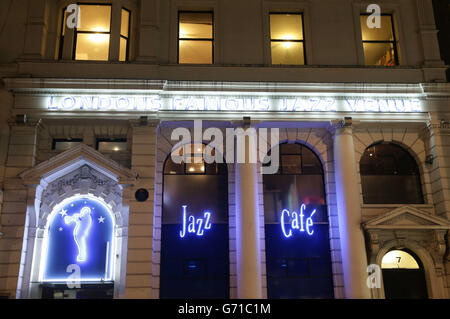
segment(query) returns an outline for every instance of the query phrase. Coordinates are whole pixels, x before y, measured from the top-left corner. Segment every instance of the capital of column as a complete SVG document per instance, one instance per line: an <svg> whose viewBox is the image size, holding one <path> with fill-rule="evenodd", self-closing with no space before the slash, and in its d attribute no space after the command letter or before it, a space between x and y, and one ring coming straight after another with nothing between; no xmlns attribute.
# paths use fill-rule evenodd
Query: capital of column
<svg viewBox="0 0 450 319"><path fill-rule="evenodd" d="M338 119L331 121L329 126L328 129L331 134L333 137L341 135L352 135L353 133L353 125L359 123L359 121L355 121L350 117L346 117L343 119Z"/></svg>
<svg viewBox="0 0 450 319"><path fill-rule="evenodd" d="M428 131L429 131L431 135L436 134L446 135L450 135L450 121L444 120L439 120L441 121L434 120L436 121L429 121L427 124Z"/></svg>

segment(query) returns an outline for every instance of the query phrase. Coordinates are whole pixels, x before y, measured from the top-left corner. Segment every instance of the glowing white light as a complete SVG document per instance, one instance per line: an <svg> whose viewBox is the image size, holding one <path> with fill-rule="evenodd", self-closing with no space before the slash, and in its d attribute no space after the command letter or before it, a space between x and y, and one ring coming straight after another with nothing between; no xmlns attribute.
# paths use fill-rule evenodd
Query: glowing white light
<svg viewBox="0 0 450 319"><path fill-rule="evenodd" d="M310 215L306 219L305 223L305 215L304 213L306 209L306 205L302 204L300 208L300 213L294 212L291 213L288 209L283 209L281 213L280 221L281 229L283 234L287 239L293 235L293 230L297 230L300 232L305 232L311 237L314 233L313 227L314 223L312 218L316 213L316 209L313 210ZM291 223L290 221L288 232L286 229L286 217L291 219Z"/></svg>
<svg viewBox="0 0 450 319"><path fill-rule="evenodd" d="M65 224L69 225L73 223L76 224L73 232L74 240L76 244L78 249L78 253L77 260L79 262L85 262L87 259L87 249L86 238L89 234L92 224L91 209L86 206L81 209L80 213L69 216L65 216L64 219Z"/></svg>
<svg viewBox="0 0 450 319"><path fill-rule="evenodd" d="M117 96L97 95L86 96L82 95L75 95L71 96L50 96L47 101L47 109L66 111L72 110L89 111L151 111L155 112L160 110L181 111L268 111L295 112L353 112L376 113L412 113L423 112L422 101L414 96L402 98L370 97L363 96L356 98L337 99L332 97L320 96L296 96L280 98L262 97L227 97L206 95L197 97L164 97L159 95L137 96L115 95ZM285 41L286 45L292 45L293 41Z"/></svg>
<svg viewBox="0 0 450 319"><path fill-rule="evenodd" d="M70 278L45 278L44 275L47 268L49 248L49 228L53 221L56 215L61 213L63 208L72 203L82 198L94 201L104 207L110 216L111 226L113 230L115 229L114 216L111 206L102 199L89 194L83 195L79 194L64 200L62 202L55 206L51 214L47 218L44 234L42 249L40 254L36 254L34 258L41 258L39 259L35 259L40 261L39 266L39 281L44 282L66 282L70 281ZM109 245L109 255L105 256L108 260L108 270L103 277L82 277L81 282L91 282L110 281L112 278L114 263L109 260L113 256L115 249L115 243L116 239L113 231L112 236L112 240ZM37 267L37 264L33 264L33 267Z"/></svg>
<svg viewBox="0 0 450 319"><path fill-rule="evenodd" d="M182 218L182 229L179 233L180 237L183 238L186 236L186 233L191 233L196 235L200 237L204 235L204 230L211 230L211 213L207 211L204 212L204 217L196 219L193 215L187 216L187 204L182 206L183 211Z"/></svg>

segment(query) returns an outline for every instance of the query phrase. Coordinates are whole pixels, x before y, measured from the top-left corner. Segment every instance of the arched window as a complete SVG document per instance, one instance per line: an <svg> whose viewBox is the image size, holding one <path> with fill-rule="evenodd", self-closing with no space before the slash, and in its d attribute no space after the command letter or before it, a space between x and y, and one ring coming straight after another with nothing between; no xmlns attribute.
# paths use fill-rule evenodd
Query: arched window
<svg viewBox="0 0 450 319"><path fill-rule="evenodd" d="M421 186L419 169L415 160L409 153L399 146L391 143L379 143L371 146L367 148L362 157L360 163L360 170L364 204L420 204L424 203Z"/></svg>
<svg viewBox="0 0 450 319"><path fill-rule="evenodd" d="M115 247L115 243L113 231L115 226L113 214L104 201L90 195L78 195L65 200L55 207L48 218L45 230L40 271L40 281L44 283L42 298L58 298L58 293L62 293L67 282L91 283L90 288L92 293L93 283L101 284L93 295L83 287L78 287L77 298L90 297L98 298L107 297L112 297L114 264L112 257Z"/></svg>
<svg viewBox="0 0 450 319"><path fill-rule="evenodd" d="M280 160L280 169L276 175L263 175L265 227L266 259L268 294L268 298L333 298L334 294L333 288L327 208L325 198L323 168L319 159L308 147L298 144L280 144L279 148Z"/></svg>
<svg viewBox="0 0 450 319"><path fill-rule="evenodd" d="M385 254L382 259L382 265L383 281L386 299L408 298L417 299L423 299L428 297L423 266L418 257L410 251L404 249L402 250L392 250Z"/></svg>
<svg viewBox="0 0 450 319"><path fill-rule="evenodd" d="M174 151L175 154L182 154L183 149L189 151L188 159L180 164L175 163L170 155L167 159L164 168L164 185L162 215L160 298L229 298L229 271L228 188L227 169L225 164L208 164L204 162L202 155L206 146L202 144L193 144Z"/></svg>

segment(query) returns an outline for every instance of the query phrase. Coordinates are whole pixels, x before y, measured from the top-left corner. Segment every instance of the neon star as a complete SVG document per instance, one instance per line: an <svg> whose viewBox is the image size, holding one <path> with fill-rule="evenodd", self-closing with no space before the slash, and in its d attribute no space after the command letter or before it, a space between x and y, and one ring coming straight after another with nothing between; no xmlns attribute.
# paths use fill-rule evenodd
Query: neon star
<svg viewBox="0 0 450 319"><path fill-rule="evenodd" d="M102 216L101 215L98 219L99 224L100 223L104 223L105 218Z"/></svg>
<svg viewBox="0 0 450 319"><path fill-rule="evenodd" d="M62 209L62 211L60 213L61 216L63 217L67 215L67 210Z"/></svg>
<svg viewBox="0 0 450 319"><path fill-rule="evenodd" d="M58 230L61 232L63 229L61 226Z"/></svg>

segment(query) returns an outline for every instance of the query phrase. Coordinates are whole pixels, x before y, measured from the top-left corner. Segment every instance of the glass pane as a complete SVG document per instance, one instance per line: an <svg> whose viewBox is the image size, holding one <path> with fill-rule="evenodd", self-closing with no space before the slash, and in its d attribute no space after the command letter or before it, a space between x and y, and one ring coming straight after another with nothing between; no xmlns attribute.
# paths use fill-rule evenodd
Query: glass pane
<svg viewBox="0 0 450 319"><path fill-rule="evenodd" d="M127 60L127 46L128 40L125 39L121 37L120 40L120 52L119 61L123 62Z"/></svg>
<svg viewBox="0 0 450 319"><path fill-rule="evenodd" d="M62 28L62 35L64 36L66 31L67 21L67 9L64 9L63 15Z"/></svg>
<svg viewBox="0 0 450 319"><path fill-rule="evenodd" d="M275 64L292 65L304 65L304 58L303 43L295 42L276 42L272 41L271 44L272 64L277 65Z"/></svg>
<svg viewBox="0 0 450 319"><path fill-rule="evenodd" d="M270 14L270 24L271 40L303 40L303 36L302 17L300 14Z"/></svg>
<svg viewBox="0 0 450 319"><path fill-rule="evenodd" d="M302 174L301 163L301 156L297 155L281 155L282 171L283 174Z"/></svg>
<svg viewBox="0 0 450 319"><path fill-rule="evenodd" d="M395 66L396 64L395 54L394 47L392 43L363 43L364 52L365 58L365 65L386 66Z"/></svg>
<svg viewBox="0 0 450 319"><path fill-rule="evenodd" d="M361 177L364 204L423 204L423 199L419 177L412 175L403 175L399 176L393 175L367 175Z"/></svg>
<svg viewBox="0 0 450 319"><path fill-rule="evenodd" d="M362 36L363 41L394 41L393 32L393 28L392 23L391 16L381 16L381 28L376 28L370 29L367 24L367 20L369 16L365 15L361 15L360 17Z"/></svg>
<svg viewBox="0 0 450 319"><path fill-rule="evenodd" d="M128 39L129 33L129 25L130 13L126 10L122 9L121 28L121 35L127 37Z"/></svg>
<svg viewBox="0 0 450 319"><path fill-rule="evenodd" d="M264 199L264 207L266 223L279 223L280 219L280 214L284 208L292 211L298 211L299 206L302 202L306 205L325 205L325 199L323 181L323 175L263 175ZM322 216L318 213L315 220L318 221L327 215Z"/></svg>
<svg viewBox="0 0 450 319"><path fill-rule="evenodd" d="M281 144L280 146L280 150L281 154L296 154L300 155L301 154L302 146L299 144Z"/></svg>
<svg viewBox="0 0 450 319"><path fill-rule="evenodd" d="M413 256L406 252L401 250L392 250L383 256L382 261L382 269L418 269L420 268L417 262Z"/></svg>
<svg viewBox="0 0 450 319"><path fill-rule="evenodd" d="M201 163L190 163L186 164L186 173L189 174L203 174L205 171L205 166L203 162Z"/></svg>
<svg viewBox="0 0 450 319"><path fill-rule="evenodd" d="M107 5L80 5L80 12L81 16L80 23L80 28L76 29L79 31L87 31L106 32L110 31L111 6Z"/></svg>
<svg viewBox="0 0 450 319"><path fill-rule="evenodd" d="M322 174L322 166L320 161L316 155L313 152L306 148L303 148L302 159L302 174Z"/></svg>
<svg viewBox="0 0 450 319"><path fill-rule="evenodd" d="M110 38L109 34L89 34L77 33L76 53L75 58L77 60L94 60L107 61L109 56L109 42Z"/></svg>
<svg viewBox="0 0 450 319"><path fill-rule="evenodd" d="M126 151L127 149L127 143L126 141L116 142L107 142L103 141L98 143L98 150L101 152L111 152L111 151L115 152L122 151Z"/></svg>
<svg viewBox="0 0 450 319"><path fill-rule="evenodd" d="M178 164L174 163L171 157L172 156L169 156L166 161L164 169L164 174L184 174L184 164Z"/></svg>
<svg viewBox="0 0 450 319"><path fill-rule="evenodd" d="M213 61L212 56L212 41L199 41L179 40L179 63L207 64L212 64Z"/></svg>
<svg viewBox="0 0 450 319"><path fill-rule="evenodd" d="M63 151L69 149L78 145L81 144L81 141L55 141L54 144L54 150L59 151Z"/></svg>
<svg viewBox="0 0 450 319"><path fill-rule="evenodd" d="M195 13L179 12L179 38L200 38L213 39L213 24L212 13Z"/></svg>

